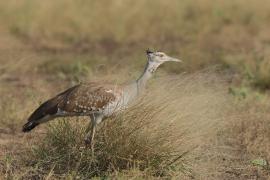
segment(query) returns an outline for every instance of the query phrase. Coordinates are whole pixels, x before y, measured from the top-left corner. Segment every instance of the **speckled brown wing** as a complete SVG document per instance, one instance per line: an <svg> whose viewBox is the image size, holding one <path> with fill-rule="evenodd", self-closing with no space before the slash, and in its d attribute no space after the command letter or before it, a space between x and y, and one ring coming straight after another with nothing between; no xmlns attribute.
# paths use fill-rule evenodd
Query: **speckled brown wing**
<svg viewBox="0 0 270 180"><path fill-rule="evenodd" d="M38 125L51 119L58 116L63 116L84 115L89 115L89 114L102 111L107 105L116 100L117 97L121 91L117 90L116 86L108 86L100 85L96 83L89 83L87 84L80 84L72 87L43 103L32 113L28 119L28 121L23 127L23 132L29 132Z"/></svg>
<svg viewBox="0 0 270 180"><path fill-rule="evenodd" d="M59 95L60 101L58 105L58 108L62 111L66 113L72 113L79 114L83 113L87 114L88 113L97 112L102 110L111 102L115 100L117 95L115 94L116 90L116 88L117 87L100 85L96 83L90 83L86 84L82 84L78 85L70 91L66 91L66 93L62 94Z"/></svg>

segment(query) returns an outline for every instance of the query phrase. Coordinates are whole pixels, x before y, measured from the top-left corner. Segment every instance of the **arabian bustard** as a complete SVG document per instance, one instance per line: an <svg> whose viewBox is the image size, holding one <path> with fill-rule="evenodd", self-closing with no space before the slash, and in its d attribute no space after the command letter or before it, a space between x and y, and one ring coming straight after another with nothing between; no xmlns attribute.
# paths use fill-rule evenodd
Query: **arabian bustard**
<svg viewBox="0 0 270 180"><path fill-rule="evenodd" d="M170 61L180 62L182 61L171 57L162 52L154 52L147 50L146 52L148 60L143 73L136 81L128 84L119 86L115 85L106 85L95 83L80 84L70 88L45 102L38 107L30 116L27 123L23 127L23 132L29 132L39 124L44 123L57 117L72 116L89 116L91 120L89 124L88 131L85 137L85 143L90 144L93 151L95 129L97 124L114 113L126 108L132 100L136 99L145 87L147 81L161 64Z"/></svg>

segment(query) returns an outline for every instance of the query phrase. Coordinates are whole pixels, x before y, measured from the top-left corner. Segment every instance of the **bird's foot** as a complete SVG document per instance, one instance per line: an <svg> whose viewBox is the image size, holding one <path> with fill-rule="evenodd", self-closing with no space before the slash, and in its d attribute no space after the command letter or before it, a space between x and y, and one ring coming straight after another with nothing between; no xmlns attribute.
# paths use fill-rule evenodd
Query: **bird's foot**
<svg viewBox="0 0 270 180"><path fill-rule="evenodd" d="M91 147L91 139L87 138L85 138L84 141L86 147Z"/></svg>
<svg viewBox="0 0 270 180"><path fill-rule="evenodd" d="M85 145L86 148L90 148L92 152L93 154L94 152L94 146L92 141L90 140L92 139L86 138L84 139Z"/></svg>

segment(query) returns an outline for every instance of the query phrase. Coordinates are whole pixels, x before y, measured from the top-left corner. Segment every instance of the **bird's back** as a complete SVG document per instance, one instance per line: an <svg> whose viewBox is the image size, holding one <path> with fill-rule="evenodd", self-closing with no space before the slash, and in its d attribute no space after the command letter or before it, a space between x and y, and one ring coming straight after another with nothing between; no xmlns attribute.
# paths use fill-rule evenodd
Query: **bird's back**
<svg viewBox="0 0 270 180"><path fill-rule="evenodd" d="M66 96L64 98L59 105L59 109L65 113L74 113L78 114L83 113L89 113L98 112L102 113L103 110L111 103L112 103L118 99L121 94L121 90L118 86L114 85L107 85L95 83L89 83L85 84L81 84L77 86L78 87L74 89Z"/></svg>
<svg viewBox="0 0 270 180"><path fill-rule="evenodd" d="M29 131L39 124L47 121L53 118L60 116L84 116L96 113L104 114L104 116L109 116L115 111L114 107L119 103L121 98L122 90L119 86L113 85L107 85L96 83L83 83L70 88L51 99L47 101L42 104L33 112L29 118L27 123L23 126L23 131Z"/></svg>

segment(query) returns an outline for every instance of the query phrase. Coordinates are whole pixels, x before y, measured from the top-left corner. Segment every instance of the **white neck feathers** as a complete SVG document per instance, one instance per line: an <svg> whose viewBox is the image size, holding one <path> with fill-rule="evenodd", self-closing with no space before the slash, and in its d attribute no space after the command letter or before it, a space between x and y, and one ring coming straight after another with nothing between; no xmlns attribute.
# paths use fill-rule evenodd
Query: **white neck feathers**
<svg viewBox="0 0 270 180"><path fill-rule="evenodd" d="M156 62L149 60L146 65L143 73L137 80L136 82L137 84L138 89L138 93L139 93L144 89L147 82L147 80L151 78L153 74L159 66L161 63Z"/></svg>

